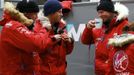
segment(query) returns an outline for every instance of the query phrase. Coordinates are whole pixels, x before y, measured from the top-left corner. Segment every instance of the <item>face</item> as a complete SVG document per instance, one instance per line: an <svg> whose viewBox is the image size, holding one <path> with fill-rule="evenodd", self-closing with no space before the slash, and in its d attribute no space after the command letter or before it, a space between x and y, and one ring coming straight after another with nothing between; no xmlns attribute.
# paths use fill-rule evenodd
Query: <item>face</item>
<svg viewBox="0 0 134 75"><path fill-rule="evenodd" d="M33 12L35 13L24 13L25 16L29 19L31 19L35 21L37 18L37 13Z"/></svg>
<svg viewBox="0 0 134 75"><path fill-rule="evenodd" d="M104 22L105 22L112 19L114 17L114 13L102 10L98 10L98 15L103 21Z"/></svg>
<svg viewBox="0 0 134 75"><path fill-rule="evenodd" d="M52 19L54 23L55 21L55 23L60 21L63 15L62 13L62 9L61 9L56 12L50 15L51 17L51 21Z"/></svg>

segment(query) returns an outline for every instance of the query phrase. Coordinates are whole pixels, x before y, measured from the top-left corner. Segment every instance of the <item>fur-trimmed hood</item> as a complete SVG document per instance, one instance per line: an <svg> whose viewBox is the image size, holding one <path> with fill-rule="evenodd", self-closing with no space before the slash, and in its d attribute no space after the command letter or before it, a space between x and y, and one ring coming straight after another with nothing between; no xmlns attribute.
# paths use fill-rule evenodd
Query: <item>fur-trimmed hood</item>
<svg viewBox="0 0 134 75"><path fill-rule="evenodd" d="M33 20L32 19L28 19L28 18L24 16L25 15L17 10L16 9L16 8L13 4L9 2L5 2L4 9L4 13L3 18L0 22L1 25L3 25L8 21L12 19L18 21L23 24L27 26L31 25L33 22Z"/></svg>
<svg viewBox="0 0 134 75"><path fill-rule="evenodd" d="M110 38L108 44L111 45L118 47L121 47L127 44L129 44L133 42L134 42L134 34L128 34L130 33L126 34L123 34L114 36L114 38Z"/></svg>
<svg viewBox="0 0 134 75"><path fill-rule="evenodd" d="M119 13L118 14L117 19L116 18L117 22L119 20L128 18L129 14L129 10L128 7L123 4L119 3L121 2L117 2L114 4L115 12Z"/></svg>
<svg viewBox="0 0 134 75"><path fill-rule="evenodd" d="M48 29L52 29L51 26L49 19L45 16L44 17L43 10L40 10L38 14L38 18L40 21L42 25L42 27L44 27Z"/></svg>
<svg viewBox="0 0 134 75"><path fill-rule="evenodd" d="M52 29L52 28L51 24L49 20L45 15L44 17L43 10L40 10L38 14L38 18L40 21L42 25L42 27L44 27L48 29L48 30ZM64 24L65 26L66 23L62 18L60 22Z"/></svg>

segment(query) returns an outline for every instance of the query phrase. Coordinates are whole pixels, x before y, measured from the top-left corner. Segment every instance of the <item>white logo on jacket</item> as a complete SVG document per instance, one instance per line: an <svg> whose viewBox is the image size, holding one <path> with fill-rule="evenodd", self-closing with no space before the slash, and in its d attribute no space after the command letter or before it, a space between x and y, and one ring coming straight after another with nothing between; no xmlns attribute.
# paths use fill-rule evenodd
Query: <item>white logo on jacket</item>
<svg viewBox="0 0 134 75"><path fill-rule="evenodd" d="M116 52L113 58L113 66L115 71L118 72L122 72L126 70L128 66L128 62L129 63L127 54L124 52L124 51L120 50Z"/></svg>
<svg viewBox="0 0 134 75"><path fill-rule="evenodd" d="M12 24L13 23L9 22L5 24L5 27L8 28L12 26Z"/></svg>

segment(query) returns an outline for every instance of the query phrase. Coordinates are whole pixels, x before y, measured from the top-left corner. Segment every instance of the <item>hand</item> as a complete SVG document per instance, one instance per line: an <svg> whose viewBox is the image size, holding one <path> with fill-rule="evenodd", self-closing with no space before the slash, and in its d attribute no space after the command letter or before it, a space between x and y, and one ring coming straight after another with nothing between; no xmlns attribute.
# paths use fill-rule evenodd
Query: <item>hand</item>
<svg viewBox="0 0 134 75"><path fill-rule="evenodd" d="M87 24L87 28L91 29L95 27L95 21L94 20L90 20Z"/></svg>
<svg viewBox="0 0 134 75"><path fill-rule="evenodd" d="M63 41L72 42L71 38L65 33L64 33L60 36L62 36L62 39Z"/></svg>
<svg viewBox="0 0 134 75"><path fill-rule="evenodd" d="M58 43L62 38L60 34L56 34L55 36L54 34L54 37Z"/></svg>

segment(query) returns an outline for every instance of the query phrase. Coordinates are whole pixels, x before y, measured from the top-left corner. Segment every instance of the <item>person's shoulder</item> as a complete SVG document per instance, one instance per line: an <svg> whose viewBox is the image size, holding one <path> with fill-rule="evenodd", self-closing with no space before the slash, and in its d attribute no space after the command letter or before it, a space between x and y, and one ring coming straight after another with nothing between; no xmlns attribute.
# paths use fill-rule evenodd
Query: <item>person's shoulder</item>
<svg viewBox="0 0 134 75"><path fill-rule="evenodd" d="M6 29L7 28L14 29L18 27L22 26L24 25L19 22L14 20L12 20L8 22L5 24Z"/></svg>

